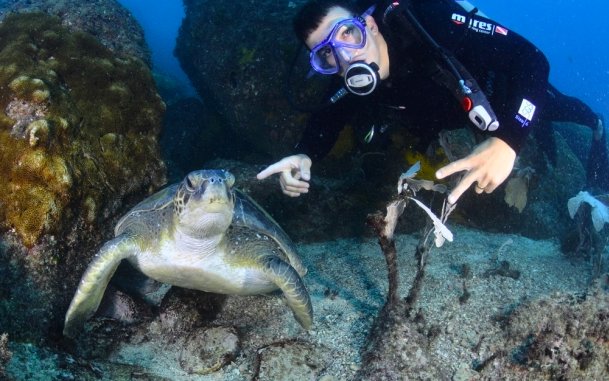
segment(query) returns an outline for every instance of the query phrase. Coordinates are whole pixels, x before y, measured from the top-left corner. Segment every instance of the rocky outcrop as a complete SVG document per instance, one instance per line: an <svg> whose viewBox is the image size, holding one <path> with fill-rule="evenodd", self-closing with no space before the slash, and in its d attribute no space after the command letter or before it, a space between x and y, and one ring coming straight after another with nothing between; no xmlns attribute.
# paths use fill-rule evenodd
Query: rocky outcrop
<svg viewBox="0 0 609 381"><path fill-rule="evenodd" d="M505 200L507 180L491 194L478 195L473 192L468 191L461 197L456 213L460 221L482 229L499 232L520 234L535 239L544 239L563 236L575 226L568 214L567 203L569 198L574 197L585 184L585 171L581 163L569 148L562 135L555 133L555 137L559 154L557 160L556 166L549 165L533 138L529 138L519 157L511 177L516 177L519 170L532 170L524 180L525 187L517 191L526 193L527 203L521 211L516 207L508 205Z"/></svg>
<svg viewBox="0 0 609 381"><path fill-rule="evenodd" d="M181 181L189 172L205 168L206 162L218 157L228 157L244 160L249 150L246 142L233 131L226 127L222 118L197 98L189 97L167 104L167 109L163 119L163 131L160 143L163 155L168 168L169 184Z"/></svg>
<svg viewBox="0 0 609 381"><path fill-rule="evenodd" d="M183 69L189 77L197 92L211 108L220 113L225 119L225 128L230 128L248 141L250 148L270 155L276 159L285 156L299 139L307 117L293 110L285 98L284 91L285 75L297 45L290 23L297 7L302 1L283 2L269 1L241 2L184 0L186 16L180 29L175 52Z"/></svg>
<svg viewBox="0 0 609 381"><path fill-rule="evenodd" d="M39 12L9 13L0 25L0 110L0 179L0 255L1 293L11 297L0 299L0 331L9 331L14 338L59 334L63 315L77 283L97 246L111 234L114 220L133 198L139 199L165 183L165 168L158 141L165 107L158 93L150 70L140 59L124 55L121 59L88 32L69 30L58 17Z"/></svg>
<svg viewBox="0 0 609 381"><path fill-rule="evenodd" d="M70 32L84 31L94 36L107 48L119 57L136 57L145 62L148 67L152 68L151 52L144 38L144 32L142 28L128 10L115 0L92 0L88 1L72 0L8 0L0 2L0 21L4 19L8 13L26 13L41 11L60 18L63 26L67 27Z"/></svg>

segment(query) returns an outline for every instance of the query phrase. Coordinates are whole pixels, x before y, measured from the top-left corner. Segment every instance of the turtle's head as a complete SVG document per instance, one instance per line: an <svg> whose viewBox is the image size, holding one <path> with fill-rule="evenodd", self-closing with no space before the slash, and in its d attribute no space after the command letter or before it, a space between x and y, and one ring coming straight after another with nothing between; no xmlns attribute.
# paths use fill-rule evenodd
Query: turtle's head
<svg viewBox="0 0 609 381"><path fill-rule="evenodd" d="M193 236L206 236L220 234L226 231L232 221L235 197L233 188L235 179L231 173L225 170L200 170L189 173L181 183L174 197L174 213L181 230Z"/></svg>

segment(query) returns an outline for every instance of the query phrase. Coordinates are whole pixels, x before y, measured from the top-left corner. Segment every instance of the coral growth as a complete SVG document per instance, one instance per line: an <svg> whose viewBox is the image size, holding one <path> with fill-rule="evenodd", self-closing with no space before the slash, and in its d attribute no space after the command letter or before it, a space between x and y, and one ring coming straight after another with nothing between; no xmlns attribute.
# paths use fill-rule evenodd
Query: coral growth
<svg viewBox="0 0 609 381"><path fill-rule="evenodd" d="M116 55L121 58L134 56L142 60L151 68L152 64L151 52L144 39L144 30L137 22L134 17L119 1L111 0L98 0L92 1L70 0L53 1L45 0L5 0L0 3L0 23L9 13L29 13L37 11L41 11L49 15L58 16L61 20L62 25L66 26L71 33L78 32L88 32L94 36Z"/></svg>
<svg viewBox="0 0 609 381"><path fill-rule="evenodd" d="M243 47L242 50L242 55L240 59L239 60L239 64L242 65L246 65L250 63L253 60L256 53L256 49L254 48L249 48Z"/></svg>
<svg viewBox="0 0 609 381"><path fill-rule="evenodd" d="M58 18L41 13L8 14L0 27L0 106L6 113L0 116L0 202L0 224L3 229L14 229L25 246L32 247L43 234L56 234L81 213L90 224L97 219L105 198L121 200L125 195L160 186L164 181L164 165L160 157L158 141L164 105L157 93L151 73L141 60L134 58L117 58L93 36L84 32L70 33Z"/></svg>
<svg viewBox="0 0 609 381"><path fill-rule="evenodd" d="M555 297L549 297L527 303L517 309L505 318L504 325L506 334L508 355L499 363L506 368L498 368L489 372L490 379L511 379L526 369L530 379L548 379L565 380L588 379L606 379L609 371L606 360L609 355L609 302L606 292L593 290L584 295L570 295Z"/></svg>
<svg viewBox="0 0 609 381"><path fill-rule="evenodd" d="M43 103L35 103L23 100L13 99L15 100L10 101L5 111L6 115L10 118L16 121L12 128L11 133L12 135L23 138L25 136L27 127L34 122L40 120L46 116L47 105ZM14 80L11 84L15 82Z"/></svg>

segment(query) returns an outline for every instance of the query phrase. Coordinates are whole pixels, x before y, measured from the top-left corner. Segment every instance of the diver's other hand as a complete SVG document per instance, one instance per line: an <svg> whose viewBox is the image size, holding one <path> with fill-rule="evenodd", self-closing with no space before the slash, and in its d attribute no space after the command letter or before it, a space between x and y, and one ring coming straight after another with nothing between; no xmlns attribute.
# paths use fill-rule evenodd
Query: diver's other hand
<svg viewBox="0 0 609 381"><path fill-rule="evenodd" d="M271 165L257 175L257 179L261 180L275 173L280 173L280 183L283 193L291 197L296 197L303 193L308 193L309 188L310 172L312 161L307 155L301 154L286 157L276 163Z"/></svg>
<svg viewBox="0 0 609 381"><path fill-rule="evenodd" d="M491 137L474 148L473 152L463 159L454 162L440 169L436 173L436 178L441 179L460 171L467 171L460 182L451 193L448 198L449 204L454 204L465 191L474 183L476 193L481 194L482 192L489 193L493 192L509 175L513 168L516 156L515 152L509 145L499 138Z"/></svg>

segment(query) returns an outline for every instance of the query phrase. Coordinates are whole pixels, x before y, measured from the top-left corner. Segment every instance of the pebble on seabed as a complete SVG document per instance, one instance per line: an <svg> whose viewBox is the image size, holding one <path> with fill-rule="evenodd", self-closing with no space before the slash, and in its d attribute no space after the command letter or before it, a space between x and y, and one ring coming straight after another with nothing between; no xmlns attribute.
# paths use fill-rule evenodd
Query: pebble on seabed
<svg viewBox="0 0 609 381"><path fill-rule="evenodd" d="M334 376L330 375L325 375L318 380L319 381L336 381L336 378Z"/></svg>

